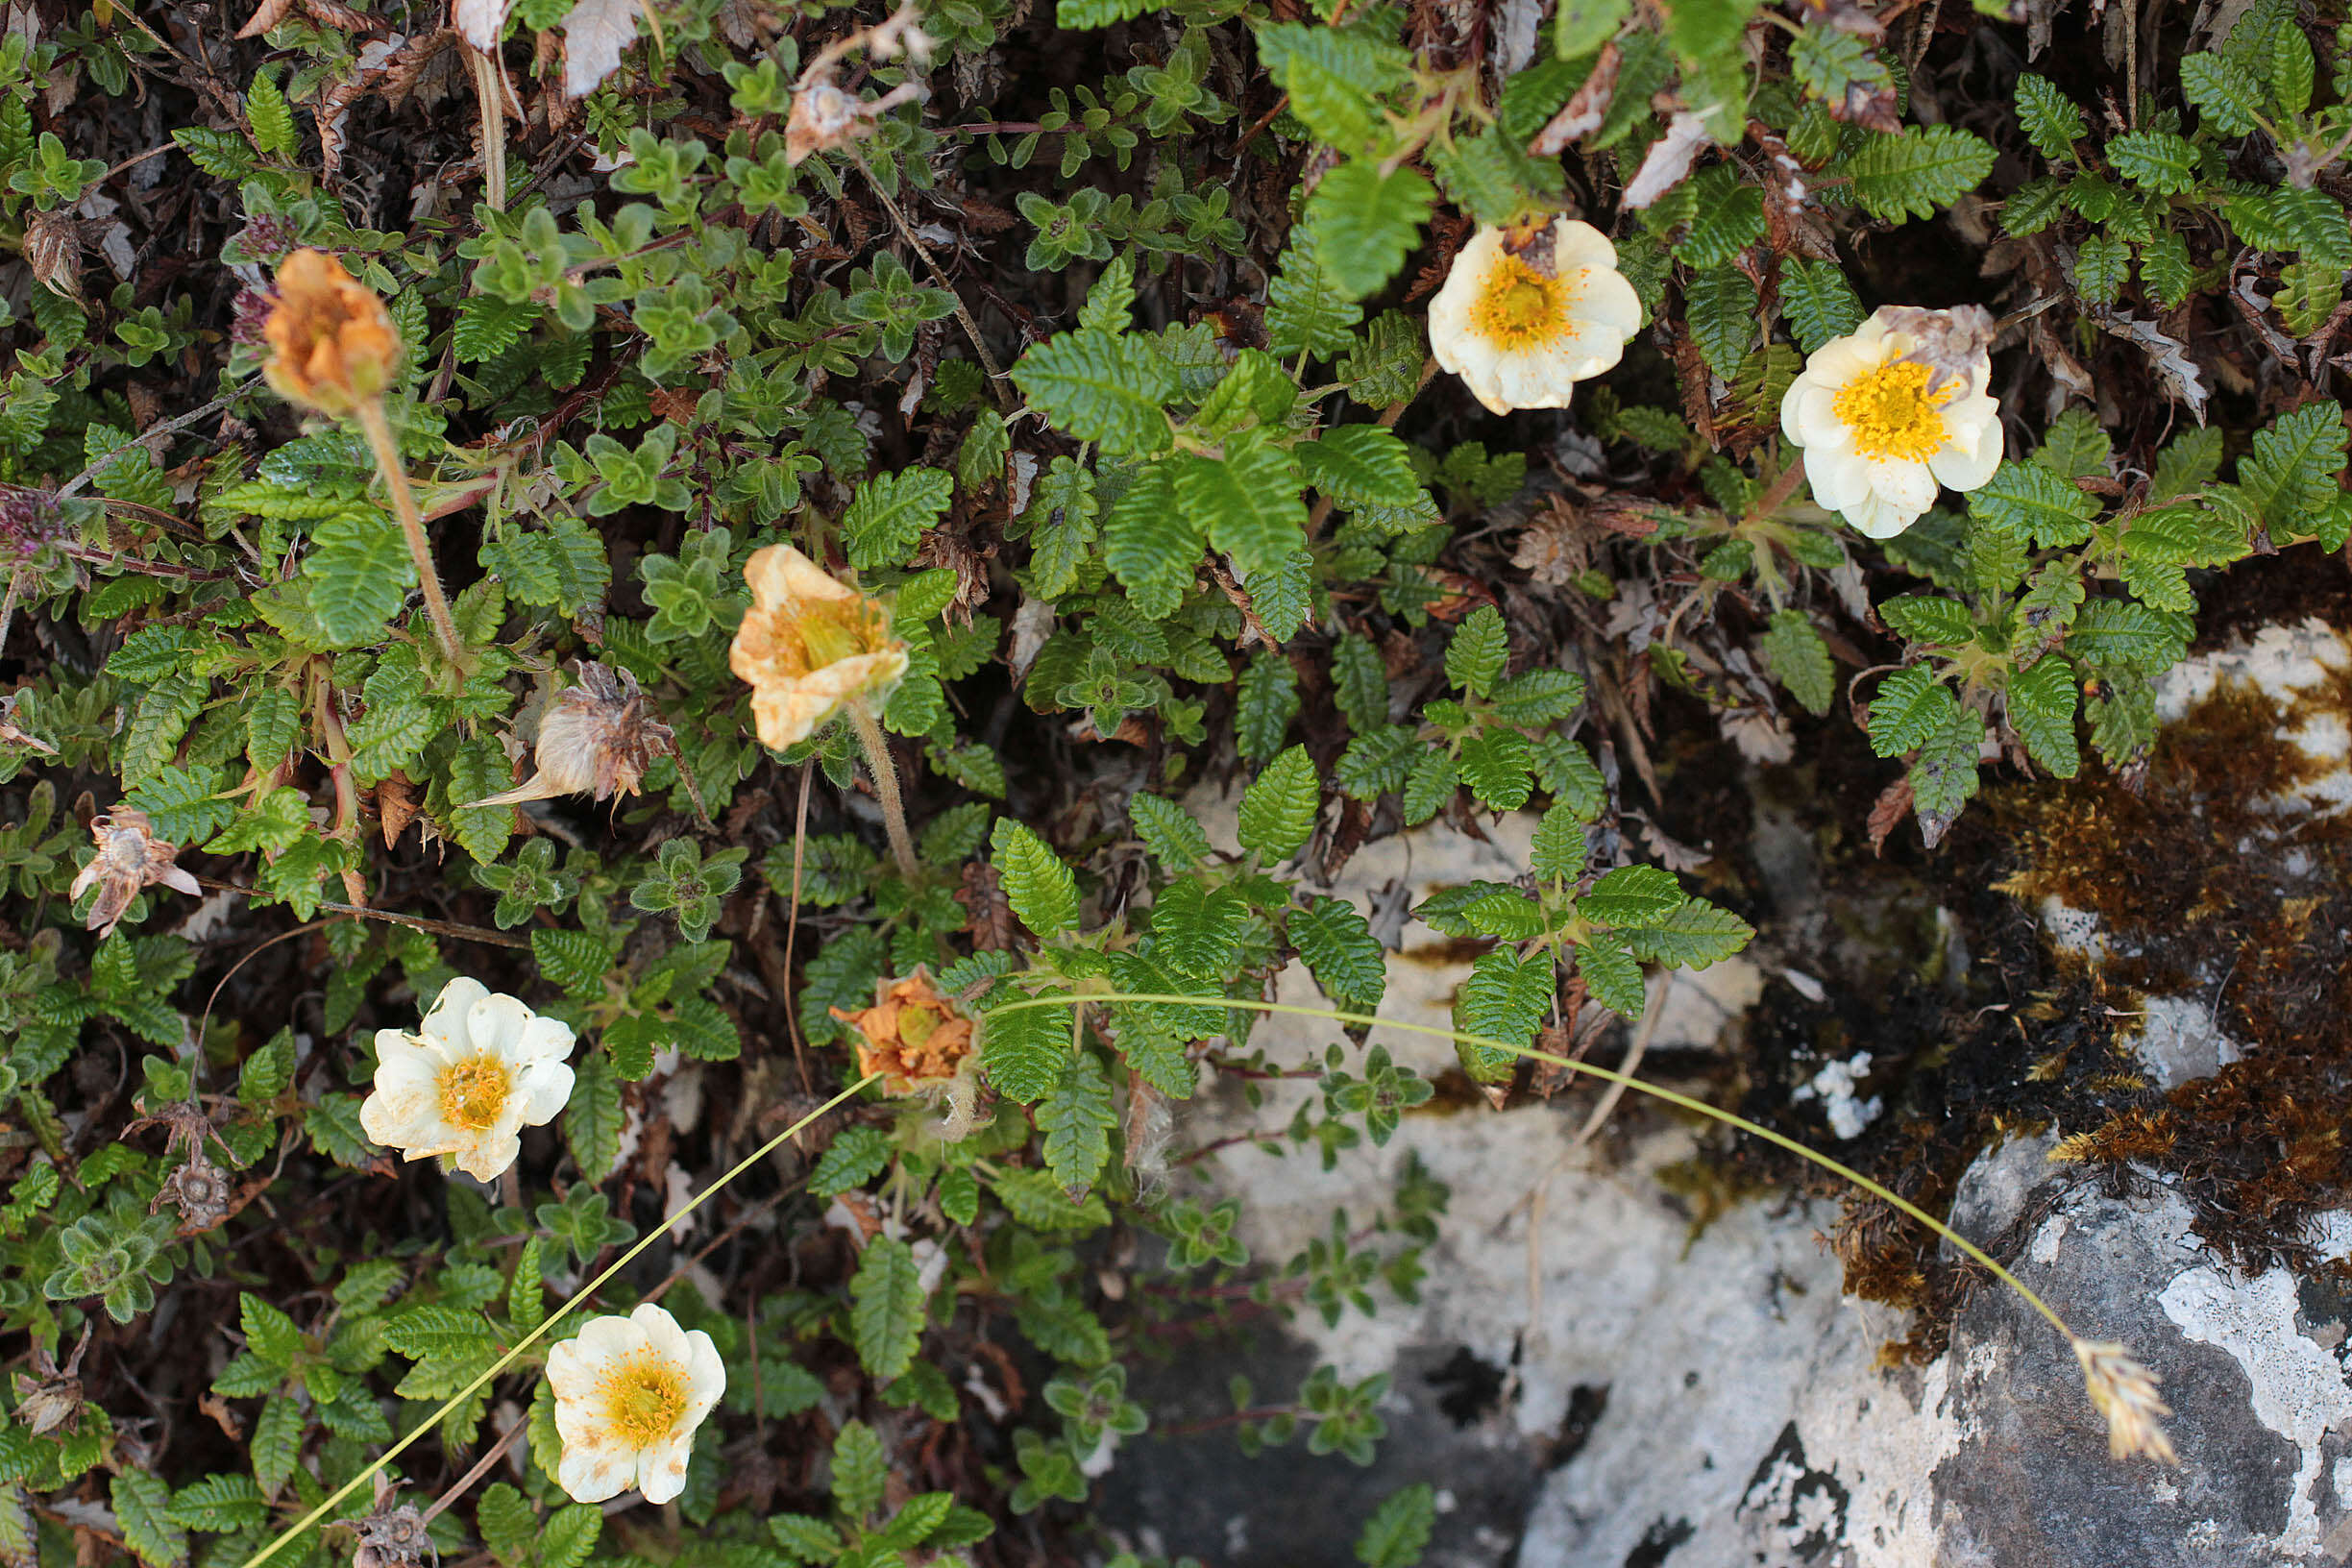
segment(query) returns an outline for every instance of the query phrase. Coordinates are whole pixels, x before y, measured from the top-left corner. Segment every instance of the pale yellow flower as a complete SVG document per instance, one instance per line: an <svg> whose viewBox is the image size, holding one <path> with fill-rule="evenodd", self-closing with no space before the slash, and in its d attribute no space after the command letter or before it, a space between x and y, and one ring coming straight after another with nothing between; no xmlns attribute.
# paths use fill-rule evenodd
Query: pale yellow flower
<svg viewBox="0 0 2352 1568"><path fill-rule="evenodd" d="M760 741L779 750L801 742L853 700L880 700L909 668L906 645L891 637L891 614L884 604L833 578L800 551L789 546L772 546L753 553L746 567L746 579L755 598L731 645L730 665L736 675L753 687L753 714Z"/></svg>
<svg viewBox="0 0 2352 1568"><path fill-rule="evenodd" d="M573 1031L558 1019L540 1017L513 996L492 993L477 980L461 977L449 982L414 1035L391 1028L378 1031L374 1090L360 1107L361 1127L370 1139L413 1160L434 1156L482 1182L493 1181L511 1165L520 1153L519 1129L546 1124L563 1109L575 1085L574 1069L566 1063L574 1042Z"/></svg>
<svg viewBox="0 0 2352 1568"><path fill-rule="evenodd" d="M377 399L390 385L403 350L398 332L382 302L326 253L305 248L291 253L281 265L277 280L278 299L262 328L271 355L262 369L271 386L289 401L331 417L349 416L363 403Z"/></svg>
<svg viewBox="0 0 2352 1568"><path fill-rule="evenodd" d="M2002 460L2003 437L1997 402L1987 393L1991 363L1983 346L1974 347L1956 367L1943 351L1948 345L1934 324L1953 313L1883 306L1850 335L1832 340L1814 353L1782 398L1781 422L1784 438L1801 448L1814 500L1868 537L1886 539L1900 533L1933 505L1940 485L1965 493L1984 485Z"/></svg>
<svg viewBox="0 0 2352 1568"><path fill-rule="evenodd" d="M721 1399L725 1385L724 1366L708 1333L683 1330L667 1311L649 1302L626 1316L607 1315L592 1318L575 1338L556 1345L549 1352L548 1377L556 1400L555 1422L563 1446L557 1476L567 1494L583 1503L601 1503L635 1485L649 1503L668 1503L683 1490L696 1431Z"/></svg>
<svg viewBox="0 0 2352 1568"><path fill-rule="evenodd" d="M1569 405L1575 384L1613 368L1642 321L1639 298L1619 271L1612 242L1586 222L1559 218L1548 225L1510 231L1483 225L1458 254L1429 312L1431 351L1439 366L1458 377L1491 412Z"/></svg>

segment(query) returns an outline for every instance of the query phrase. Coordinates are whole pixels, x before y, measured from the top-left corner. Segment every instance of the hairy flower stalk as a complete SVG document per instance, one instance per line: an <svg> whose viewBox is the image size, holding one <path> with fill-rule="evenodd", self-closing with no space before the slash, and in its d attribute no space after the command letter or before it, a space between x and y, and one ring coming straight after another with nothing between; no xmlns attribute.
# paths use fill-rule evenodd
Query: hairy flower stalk
<svg viewBox="0 0 2352 1568"><path fill-rule="evenodd" d="M271 386L291 403L331 418L355 418L367 439L417 570L426 605L446 660L460 671L468 667L464 645L438 579L421 512L411 489L383 402L403 351L397 330L381 301L327 254L308 248L293 251L279 269L277 301L261 329L272 355L262 367Z"/></svg>

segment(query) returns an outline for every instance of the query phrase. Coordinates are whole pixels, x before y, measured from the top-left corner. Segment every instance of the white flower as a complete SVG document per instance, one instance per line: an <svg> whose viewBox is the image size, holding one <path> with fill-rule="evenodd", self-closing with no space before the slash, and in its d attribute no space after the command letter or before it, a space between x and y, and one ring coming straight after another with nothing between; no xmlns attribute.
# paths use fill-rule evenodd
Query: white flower
<svg viewBox="0 0 2352 1568"><path fill-rule="evenodd" d="M574 1339L555 1345L549 1353L548 1376L556 1400L555 1421L564 1447L557 1476L566 1492L581 1503L601 1503L635 1485L649 1503L668 1503L683 1490L695 1432L720 1400L726 1383L723 1365L709 1334L683 1331L668 1311L650 1303L638 1306L629 1316L606 1315L590 1320Z"/></svg>
<svg viewBox="0 0 2352 1568"><path fill-rule="evenodd" d="M547 1124L564 1108L574 1086L575 1073L566 1061L574 1042L573 1031L559 1020L537 1016L513 996L490 993L478 981L462 977L449 981L415 1035L387 1028L377 1033L378 1064L372 1092L360 1108L361 1126L369 1138L414 1160L435 1155L480 1181L493 1181L520 1155L519 1128Z"/></svg>
<svg viewBox="0 0 2352 1568"><path fill-rule="evenodd" d="M1783 397L1781 421L1784 437L1803 450L1807 478L1817 502L1870 538L1899 535L1933 504L1940 484L1964 493L1981 487L1992 476L2004 454L1998 403L1986 392L1991 367L1986 350L1976 346L1961 365L1951 365L1936 331L1913 331L1910 324L1948 314L1883 306L1850 335L1832 340L1814 353ZM1930 360L1944 360L1948 376Z"/></svg>
<svg viewBox="0 0 2352 1568"><path fill-rule="evenodd" d="M1429 312L1431 351L1439 366L1458 376L1491 412L1569 405L1574 384L1613 368L1641 321L1641 302L1619 271L1613 244L1590 224L1562 218L1530 232L1482 226L1458 254Z"/></svg>

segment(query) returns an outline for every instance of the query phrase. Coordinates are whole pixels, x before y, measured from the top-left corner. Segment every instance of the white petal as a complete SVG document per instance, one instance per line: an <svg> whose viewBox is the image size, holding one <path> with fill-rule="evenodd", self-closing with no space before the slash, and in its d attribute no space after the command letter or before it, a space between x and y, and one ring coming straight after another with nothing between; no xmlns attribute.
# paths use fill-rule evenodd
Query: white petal
<svg viewBox="0 0 2352 1568"><path fill-rule="evenodd" d="M637 1485L647 1502L656 1504L671 1502L683 1491L692 1452L692 1436L690 1431L680 1435L650 1445L640 1453L637 1459Z"/></svg>
<svg viewBox="0 0 2352 1568"><path fill-rule="evenodd" d="M662 1359L683 1365L687 1359L688 1350L685 1332L668 1311L655 1303L642 1303L629 1313L629 1320L640 1335L642 1342Z"/></svg>
<svg viewBox="0 0 2352 1568"><path fill-rule="evenodd" d="M1904 531L1925 510L1912 511L1899 506L1874 494L1860 505L1844 513L1849 524L1866 536L1875 539L1891 538Z"/></svg>
<svg viewBox="0 0 2352 1568"><path fill-rule="evenodd" d="M564 1109L576 1085L576 1071L564 1063L542 1063L529 1064L517 1075L511 1106L516 1112L520 1125L544 1126Z"/></svg>
<svg viewBox="0 0 2352 1568"><path fill-rule="evenodd" d="M1640 329L1642 314L1641 302L1631 283L1614 269L1595 268L1582 272L1577 282L1572 312L1581 319L1613 330L1621 339L1630 339Z"/></svg>
<svg viewBox="0 0 2352 1568"><path fill-rule="evenodd" d="M689 1426L698 1426L723 1394L726 1384L724 1364L711 1336L703 1331L696 1330L685 1335L690 1395L686 1420Z"/></svg>
<svg viewBox="0 0 2352 1568"><path fill-rule="evenodd" d="M1866 328L1851 335L1834 339L1815 352L1807 360L1806 371L1813 379L1829 387L1841 387L1856 377L1878 367L1884 360L1884 352L1876 337L1865 337Z"/></svg>
<svg viewBox="0 0 2352 1568"><path fill-rule="evenodd" d="M1806 476L1816 502L1826 510L1844 512L1864 502L1873 493L1867 462L1851 453L1833 450L1818 453L1808 451L1806 454Z"/></svg>
<svg viewBox="0 0 2352 1568"><path fill-rule="evenodd" d="M520 1153L519 1139L514 1133L500 1126L494 1126L469 1138L465 1145L452 1151L456 1168L483 1183L493 1182L514 1164Z"/></svg>
<svg viewBox="0 0 2352 1568"><path fill-rule="evenodd" d="M584 1329L582 1335L550 1348L546 1373L558 1401L559 1429L566 1407L585 1399L610 1368L611 1358L600 1353L596 1345L582 1342L587 1336Z"/></svg>
<svg viewBox="0 0 2352 1568"><path fill-rule="evenodd" d="M466 1020L472 1006L489 993L481 982L460 975L447 984L424 1018L419 1033L431 1041L461 1046L467 1044Z"/></svg>
<svg viewBox="0 0 2352 1568"><path fill-rule="evenodd" d="M560 1063L569 1057L575 1044L575 1035L571 1028L559 1019L541 1016L532 1016L523 1028L520 1038L505 1054L510 1065L545 1062Z"/></svg>
<svg viewBox="0 0 2352 1568"><path fill-rule="evenodd" d="M1956 437L1927 460L1938 482L1955 491L1964 493L1983 486L1999 467L2003 453L2002 426L1996 420L1970 432L1975 437L1972 446Z"/></svg>
<svg viewBox="0 0 2352 1568"><path fill-rule="evenodd" d="M1806 386L1796 402L1796 440L1810 453L1838 453L1850 450L1852 440L1852 429L1835 415L1835 393L1824 386L1814 384Z"/></svg>
<svg viewBox="0 0 2352 1568"><path fill-rule="evenodd" d="M469 1038L478 1049L495 1054L503 1061L512 1061L515 1046L519 1044L533 1015L518 998L502 993L484 994L474 1002L466 1014Z"/></svg>
<svg viewBox="0 0 2352 1568"><path fill-rule="evenodd" d="M565 1491L576 1500L584 1503L600 1503L621 1494L635 1481L638 1461L637 1452L615 1445L596 1444L576 1445L567 1437L558 1469L558 1479Z"/></svg>
<svg viewBox="0 0 2352 1568"><path fill-rule="evenodd" d="M1601 231L1582 221L1561 218L1555 222L1553 231L1554 244L1553 259L1556 270L1563 273L1576 269L1592 268L1616 273L1619 261L1613 244Z"/></svg>
<svg viewBox="0 0 2352 1568"><path fill-rule="evenodd" d="M1924 461L1901 459L1868 459L1869 482L1873 491L1894 506L1917 516L1933 504L1937 490L1935 478Z"/></svg>

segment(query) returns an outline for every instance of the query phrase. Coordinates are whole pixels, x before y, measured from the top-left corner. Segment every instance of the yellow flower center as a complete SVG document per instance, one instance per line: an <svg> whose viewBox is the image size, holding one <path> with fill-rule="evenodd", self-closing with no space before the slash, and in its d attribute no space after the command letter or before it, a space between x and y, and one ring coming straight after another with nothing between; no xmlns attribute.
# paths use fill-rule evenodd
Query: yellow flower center
<svg viewBox="0 0 2352 1568"><path fill-rule="evenodd" d="M1896 359L1853 379L1834 394L1833 414L1852 431L1854 450L1862 456L1874 459L1925 460L1944 445L1948 436L1941 408L1960 388L1960 381L1950 379L1931 393L1928 388L1930 366Z"/></svg>
<svg viewBox="0 0 2352 1568"><path fill-rule="evenodd" d="M1471 330L1505 353L1545 348L1570 333L1574 328L1567 310L1576 291L1565 278L1541 272L1521 257L1506 252L1496 257L1469 309Z"/></svg>
<svg viewBox="0 0 2352 1568"><path fill-rule="evenodd" d="M440 1110L444 1122L466 1132L479 1132L494 1126L505 1108L513 1086L506 1066L494 1057L483 1055L461 1061L443 1070L438 1081Z"/></svg>
<svg viewBox="0 0 2352 1568"><path fill-rule="evenodd" d="M803 600L794 605L775 641L776 666L786 675L805 674L858 655L877 651L887 639L887 612L874 602L864 600Z"/></svg>
<svg viewBox="0 0 2352 1568"><path fill-rule="evenodd" d="M631 1448L644 1449L670 1436L689 1405L685 1370L663 1358L648 1354L619 1366L602 1380L600 1391L608 1423L616 1434Z"/></svg>

